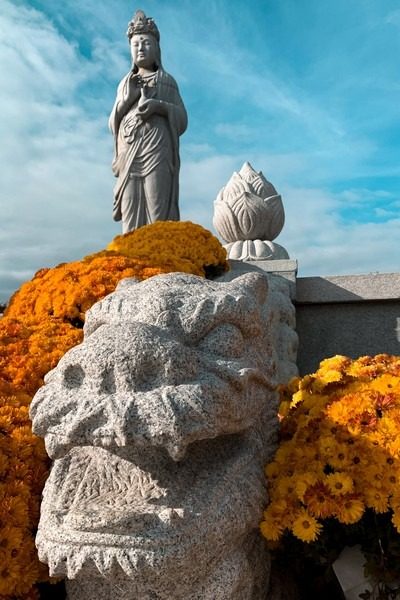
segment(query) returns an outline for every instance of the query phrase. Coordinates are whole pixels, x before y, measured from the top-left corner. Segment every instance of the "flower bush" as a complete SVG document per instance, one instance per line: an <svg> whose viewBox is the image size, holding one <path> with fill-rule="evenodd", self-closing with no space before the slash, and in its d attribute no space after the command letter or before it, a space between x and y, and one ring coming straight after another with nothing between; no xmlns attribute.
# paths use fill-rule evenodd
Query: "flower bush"
<svg viewBox="0 0 400 600"><path fill-rule="evenodd" d="M28 412L31 399L43 382L44 375L54 367L67 350L81 342L83 335L82 329L86 311L96 302L113 291L120 280L127 277L135 277L140 280L162 273L182 271L204 276L211 265L217 272L227 269L226 253L216 238L201 226L190 223L159 222L123 236L117 236L108 249L71 263L62 264L50 269L42 269L15 293L4 315L0 320L0 600L37 600L40 596L36 583L48 580L47 568L38 561L34 540L38 522L42 489L48 473L49 463L42 440L32 434Z"/></svg>
<svg viewBox="0 0 400 600"><path fill-rule="evenodd" d="M15 596L24 596L38 580L46 580L46 569L38 560L32 533L36 528L39 515L41 492L47 476L47 457L42 440L32 434L28 412L29 396L22 393L7 396L2 393L0 397L0 472L1 476L0 491L0 593L2 597L11 593Z"/></svg>
<svg viewBox="0 0 400 600"><path fill-rule="evenodd" d="M314 542L331 554L331 559L335 558L345 543L360 543L367 558L367 571L387 584L398 576L400 564L400 436L400 357L382 354L374 357L365 356L355 361L340 355L323 361L316 373L292 380L282 391L280 410L281 426L281 441L274 459L266 468L269 485L270 502L261 525L262 534L272 542L293 537L309 544Z"/></svg>
<svg viewBox="0 0 400 600"><path fill-rule="evenodd" d="M164 222L160 221L123 235L116 236L112 242L107 246L108 250L115 251L130 257L137 258L155 266L161 265L171 271L179 271L204 276L213 271L220 272L227 270L226 252L217 239L210 232L199 225L190 222L168 221Z"/></svg>
<svg viewBox="0 0 400 600"><path fill-rule="evenodd" d="M8 307L5 312L5 317L22 319L26 323L34 323L51 317L61 319L79 327L83 325L85 312L98 300L113 291L120 280L127 277L135 277L141 280L160 273L169 272L166 266L155 268L142 261L111 252L104 251L84 258L80 261L62 264L50 269L42 269L36 273L32 280L23 284L11 299Z"/></svg>
<svg viewBox="0 0 400 600"><path fill-rule="evenodd" d="M41 323L35 324L31 322L27 324L22 320L7 317L3 317L0 321L0 394L5 392L4 384L12 385L13 393L22 391L32 396L42 384L44 375L50 370L55 367L59 360L68 349L81 342L83 335L82 330L60 320L49 317Z"/></svg>

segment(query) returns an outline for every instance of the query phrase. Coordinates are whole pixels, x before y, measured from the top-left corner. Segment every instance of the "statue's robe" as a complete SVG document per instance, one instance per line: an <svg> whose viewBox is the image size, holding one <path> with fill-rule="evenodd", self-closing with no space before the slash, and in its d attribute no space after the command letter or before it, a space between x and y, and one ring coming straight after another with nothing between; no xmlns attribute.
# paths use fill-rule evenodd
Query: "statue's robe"
<svg viewBox="0 0 400 600"><path fill-rule="evenodd" d="M155 113L143 122L138 111L141 88L138 85L136 97L130 107L128 103L129 79L133 76L130 71L119 84L116 100L109 122L115 141L115 150L112 168L117 180L114 190L113 218L117 221L122 219L124 233L156 220L179 220L178 193L178 183L180 162L179 157L179 136L185 131L187 124L187 115L175 80L159 66L157 71L149 76L140 78L145 88L145 97L160 100L165 103L166 116ZM146 179L152 178L151 185L146 185Z"/></svg>

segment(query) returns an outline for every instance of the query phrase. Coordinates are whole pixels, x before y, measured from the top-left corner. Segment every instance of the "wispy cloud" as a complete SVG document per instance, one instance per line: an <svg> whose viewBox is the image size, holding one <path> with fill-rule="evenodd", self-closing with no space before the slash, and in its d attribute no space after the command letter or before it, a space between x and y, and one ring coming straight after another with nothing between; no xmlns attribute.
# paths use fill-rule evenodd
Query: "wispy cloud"
<svg viewBox="0 0 400 600"><path fill-rule="evenodd" d="M2 86L0 95L1 137L0 157L2 185L2 230L0 234L0 262L1 292L3 299L20 283L40 267L79 257L100 247L116 234L119 228L109 223L112 180L104 167L110 160L112 145L103 120L89 115L78 105L77 90L87 76L88 63L78 54L75 47L60 36L45 17L33 9L17 7L5 1L0 24L4 34L0 55L0 69L7 84Z"/></svg>
<svg viewBox="0 0 400 600"><path fill-rule="evenodd" d="M364 222L342 219L341 212L345 207L344 198L346 194L333 194L323 189L309 188L286 188L282 190L286 212L286 224L278 242L285 246L293 258L301 257L300 264L300 275L315 275L363 273L378 271L395 272L399 267L398 242L400 234L400 216L390 213L383 222L376 222L372 218Z"/></svg>
<svg viewBox="0 0 400 600"><path fill-rule="evenodd" d="M395 25L400 27L400 9L396 9L388 13L385 18L384 21L389 24Z"/></svg>

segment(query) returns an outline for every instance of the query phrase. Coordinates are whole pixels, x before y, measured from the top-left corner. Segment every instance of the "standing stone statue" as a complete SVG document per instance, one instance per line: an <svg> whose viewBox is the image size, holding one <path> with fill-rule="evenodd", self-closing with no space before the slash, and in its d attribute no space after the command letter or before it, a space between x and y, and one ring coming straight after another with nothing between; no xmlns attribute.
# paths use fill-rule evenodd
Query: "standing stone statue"
<svg viewBox="0 0 400 600"><path fill-rule="evenodd" d="M159 220L179 220L178 193L179 165L179 137L187 128L187 115L176 82L162 67L159 43L160 35L154 20L148 17L139 9L129 24L127 33L130 43L132 59L132 68L119 84L115 103L110 117L109 124L115 140L115 151L112 168L117 181L114 191L113 217L115 221L122 220L123 234L144 225Z"/></svg>

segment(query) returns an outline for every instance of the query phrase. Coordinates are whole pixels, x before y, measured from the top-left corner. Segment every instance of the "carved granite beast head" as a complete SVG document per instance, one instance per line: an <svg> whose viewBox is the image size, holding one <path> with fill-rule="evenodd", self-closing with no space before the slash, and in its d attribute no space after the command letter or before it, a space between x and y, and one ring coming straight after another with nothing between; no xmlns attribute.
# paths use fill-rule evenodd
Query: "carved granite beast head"
<svg viewBox="0 0 400 600"><path fill-rule="evenodd" d="M263 502L264 487L262 467L275 426L275 354L268 331L268 282L263 275L248 273L226 284L182 274L161 275L140 283L133 280L122 281L115 292L91 308L86 317L84 342L67 353L48 377L31 404L34 433L44 437L49 455L56 460L45 490L41 521L37 542L41 558L50 564L51 572L75 577L94 566L105 575L119 565L129 577L135 577L135 585L151 585L152 569L200 562L203 555L205 573L218 558L229 540L231 544L256 528ZM174 586L172 598L179 597Z"/></svg>

